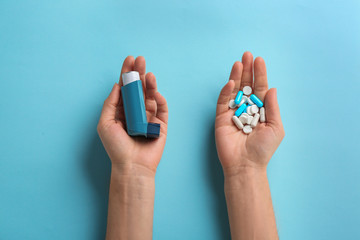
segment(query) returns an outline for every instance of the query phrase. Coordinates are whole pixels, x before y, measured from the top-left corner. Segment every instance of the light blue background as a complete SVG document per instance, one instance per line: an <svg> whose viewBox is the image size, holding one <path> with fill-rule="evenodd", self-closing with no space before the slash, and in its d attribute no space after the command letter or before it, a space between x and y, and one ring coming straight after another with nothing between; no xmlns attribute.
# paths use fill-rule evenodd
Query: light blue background
<svg viewBox="0 0 360 240"><path fill-rule="evenodd" d="M269 86L278 88L279 100L286 133L286 137L268 166L268 172L280 238L296 240L313 239L360 239L360 151L359 102L360 80L360 4L358 0L344 1L337 0L255 1L163 1L20 1L0 0L0 239L75 239L80 240L103 239L105 232L110 162L96 134L96 126L103 101L118 78L122 62L127 55L144 55L147 61L147 69L157 76L159 89L168 101L170 112L168 139L156 178L156 191L154 225L154 239L230 239L224 195L222 171L215 151L213 128L216 100L220 90L227 80L233 62L240 59L243 52L250 49L256 57L260 55L267 61Z"/></svg>

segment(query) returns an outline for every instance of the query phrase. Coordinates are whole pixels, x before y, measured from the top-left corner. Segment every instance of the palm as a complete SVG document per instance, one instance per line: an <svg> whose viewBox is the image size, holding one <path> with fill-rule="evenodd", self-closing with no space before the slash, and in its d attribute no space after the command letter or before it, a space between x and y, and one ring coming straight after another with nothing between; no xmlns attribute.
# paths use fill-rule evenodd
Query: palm
<svg viewBox="0 0 360 240"><path fill-rule="evenodd" d="M141 137L132 137L127 134L126 130L126 126L125 122L122 117L117 121L112 124L111 129L111 134L110 136L115 144L118 151L117 155L122 156L121 159L114 159L114 163L120 163L125 160L132 159L134 163L140 164L151 169L155 169L159 162L165 145L167 124L160 119L155 116L151 113L147 112L147 115L150 122L161 123L161 130L160 135L158 139L148 139Z"/></svg>
<svg viewBox="0 0 360 240"><path fill-rule="evenodd" d="M274 98L274 90L268 90L267 83L265 63L262 59L256 60L254 64L255 79L253 81L253 62L251 53L245 53L243 57L243 63L238 62L234 64L230 77L233 81L228 82L223 89L219 96L215 126L216 144L220 160L224 169L236 166L265 166L272 156L281 140L282 128L280 117L276 112L278 108L277 103ZM245 134L235 126L231 119L236 109L228 109L228 101L235 98L236 93L244 86L251 86L255 94L263 100L267 111L267 122L258 124L249 135Z"/></svg>
<svg viewBox="0 0 360 240"><path fill-rule="evenodd" d="M240 159L252 161L255 159L261 160L259 161L265 160L265 162L250 162L250 164L266 164L267 160L266 155L270 151L269 146L271 146L271 142L274 138L274 133L272 128L264 123L260 123L254 128L252 133L248 135L245 134L236 127L231 119L234 114L234 110L230 110L217 116L216 129L215 127L218 148L219 150L219 155L220 159L223 159L222 163L225 168L232 167L238 164Z"/></svg>

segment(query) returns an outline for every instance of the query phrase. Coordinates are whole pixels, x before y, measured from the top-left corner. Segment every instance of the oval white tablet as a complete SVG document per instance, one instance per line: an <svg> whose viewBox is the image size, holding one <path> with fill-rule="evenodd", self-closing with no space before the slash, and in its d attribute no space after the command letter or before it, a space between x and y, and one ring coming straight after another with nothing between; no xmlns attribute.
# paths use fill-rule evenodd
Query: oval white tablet
<svg viewBox="0 0 360 240"><path fill-rule="evenodd" d="M242 123L239 119L238 117L234 116L233 115L232 119L235 124L239 129L243 129L243 127L244 127Z"/></svg>
<svg viewBox="0 0 360 240"><path fill-rule="evenodd" d="M252 92L252 88L250 86L246 86L243 88L243 92L244 94L249 96L249 94L250 96Z"/></svg>
<svg viewBox="0 0 360 240"><path fill-rule="evenodd" d="M252 120L250 125L252 128L256 127L256 126L258 123L260 116L260 114L259 113L255 113L255 114Z"/></svg>
<svg viewBox="0 0 360 240"><path fill-rule="evenodd" d="M239 104L237 105L239 106L243 105L242 104L247 102L248 101L248 97L244 96L243 96Z"/></svg>
<svg viewBox="0 0 360 240"><path fill-rule="evenodd" d="M266 108L262 107L260 109L260 122L264 123L266 121L265 116L265 109Z"/></svg>
<svg viewBox="0 0 360 240"><path fill-rule="evenodd" d="M252 129L250 125L247 125L243 127L243 132L246 134L248 134L252 132Z"/></svg>
<svg viewBox="0 0 360 240"><path fill-rule="evenodd" d="M245 123L250 124L252 122L253 118L253 116L250 116L247 118L247 122Z"/></svg>

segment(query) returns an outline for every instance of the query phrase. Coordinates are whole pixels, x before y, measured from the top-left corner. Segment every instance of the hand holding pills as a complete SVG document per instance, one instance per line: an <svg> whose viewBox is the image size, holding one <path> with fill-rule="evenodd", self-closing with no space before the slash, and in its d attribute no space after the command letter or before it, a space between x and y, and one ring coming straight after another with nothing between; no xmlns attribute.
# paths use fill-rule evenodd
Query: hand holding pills
<svg viewBox="0 0 360 240"><path fill-rule="evenodd" d="M271 197L266 168L268 163L284 136L284 131L280 116L276 89L269 89L268 85L265 62L260 56L254 60L251 52L245 52L241 62L235 62L232 69L229 80L220 93L217 104L215 126L215 136L217 152L224 171L224 189L227 205L231 234L231 239L252 239L256 231L256 239L278 239L275 217L272 205Z"/></svg>
<svg viewBox="0 0 360 240"><path fill-rule="evenodd" d="M269 89L268 86L265 62L262 58L258 57L253 62L253 56L249 51L243 54L242 62L235 62L232 69L229 82L221 90L217 105L215 128L216 145L219 157L223 167L225 175L232 174L237 171L239 166L266 169L266 165L284 137L284 131L280 116L279 105L278 107L276 89Z"/></svg>
<svg viewBox="0 0 360 240"><path fill-rule="evenodd" d="M234 100L229 100L229 107L232 108L239 106L235 113L235 116L231 117L235 125L246 134L252 133L252 128L255 128L260 118L261 113L262 115L260 122L265 122L265 110L262 102L256 95L252 94L252 88L248 86L245 86L242 91L238 92ZM262 110L260 114L259 115L259 106ZM242 96L245 94L247 96Z"/></svg>

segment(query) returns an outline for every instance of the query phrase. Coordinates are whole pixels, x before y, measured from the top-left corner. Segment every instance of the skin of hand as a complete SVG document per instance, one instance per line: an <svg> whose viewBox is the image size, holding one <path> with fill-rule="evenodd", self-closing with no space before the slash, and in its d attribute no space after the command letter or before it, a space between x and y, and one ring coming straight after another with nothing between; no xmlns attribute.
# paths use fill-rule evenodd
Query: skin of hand
<svg viewBox="0 0 360 240"><path fill-rule="evenodd" d="M265 169L270 159L281 142L285 135L284 129L281 120L277 97L276 89L268 89L266 68L264 60L260 57L256 58L253 64L253 55L249 52L245 52L242 58L242 62L235 62L232 69L229 82L223 88L218 99L216 112L215 131L216 145L220 161L224 170L224 174L235 174L237 170L246 167ZM228 104L230 99L234 99L238 91L243 89L244 86L251 86L255 95L264 103L266 118L266 123L259 123L248 136L245 134L234 125L232 118L236 109L229 109Z"/></svg>
<svg viewBox="0 0 360 240"><path fill-rule="evenodd" d="M215 130L216 145L220 161L223 167L225 180L224 187L230 224L231 236L233 240L264 239L274 240L278 238L269 185L267 177L266 168L269 161L284 137L285 133L281 120L277 97L276 89L268 89L265 61L258 56L253 63L253 55L249 52L245 52L242 58L242 62L235 62L232 69L229 82L222 89L218 100L216 113ZM236 109L229 109L228 104L230 99L234 99L238 91L243 89L244 86L251 86L255 95L259 97L264 104L266 117L266 123L259 123L248 136L243 131L238 129L232 121L232 117Z"/></svg>
<svg viewBox="0 0 360 240"><path fill-rule="evenodd" d="M128 56L124 61L121 72L138 71L142 82L147 118L148 122L160 123L160 134L158 139L147 139L143 137L130 137L126 131L126 125L122 100L121 95L122 77L120 77L119 83L115 83L110 94L104 103L100 119L97 128L99 135L112 163L109 196L107 229L106 236L106 240L119 239L129 240L134 239L152 239L153 214L155 190L155 173L163 152L167 136L168 108L165 98L157 91L156 79L152 73L146 73L145 59L137 56L136 61L133 56Z"/></svg>
<svg viewBox="0 0 360 240"><path fill-rule="evenodd" d="M132 56L128 56L124 61L121 72L119 83L114 85L110 94L104 103L100 119L97 127L98 133L109 156L113 165L125 166L125 168L137 165L155 174L156 170L161 158L165 145L167 132L168 112L167 104L165 99L157 90L156 77L151 73L146 73L146 65L144 57L137 57L136 60ZM148 139L141 137L132 137L127 134L126 129L126 124L121 95L122 78L121 74L130 71L138 71L143 85L146 113L148 122L160 123L160 134L158 139Z"/></svg>

